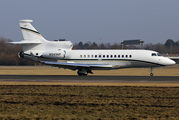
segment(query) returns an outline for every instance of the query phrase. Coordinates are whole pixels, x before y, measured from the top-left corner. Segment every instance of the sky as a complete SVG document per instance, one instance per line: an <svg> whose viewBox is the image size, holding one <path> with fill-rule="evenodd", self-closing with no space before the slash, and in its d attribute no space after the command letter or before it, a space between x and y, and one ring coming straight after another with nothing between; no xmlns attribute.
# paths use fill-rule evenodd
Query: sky
<svg viewBox="0 0 179 120"><path fill-rule="evenodd" d="M41 34L44 38L48 40L63 39L67 39L73 43L77 43L81 42L85 43L89 41L92 42L100 43L100 38L102 43L120 43L124 40L140 39L147 43L151 43L155 44L160 43L165 43L167 39L172 39L177 42L179 38L179 0L0 0L0 36L14 41L18 41L23 40L22 34L19 25L19 20L24 19L30 19L34 21L31 23Z"/></svg>

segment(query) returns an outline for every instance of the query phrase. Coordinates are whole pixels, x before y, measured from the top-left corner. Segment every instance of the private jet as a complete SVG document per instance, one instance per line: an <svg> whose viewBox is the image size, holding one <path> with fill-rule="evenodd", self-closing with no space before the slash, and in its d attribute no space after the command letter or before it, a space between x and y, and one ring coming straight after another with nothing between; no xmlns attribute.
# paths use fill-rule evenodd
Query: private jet
<svg viewBox="0 0 179 120"><path fill-rule="evenodd" d="M92 70L107 70L127 68L143 68L147 67L150 68L150 76L153 76L153 68L157 67L174 65L175 63L174 61L168 58L161 56L158 52L150 50L72 50L73 46L72 42L71 41L61 40L49 41L44 38L31 24L32 20L19 20L19 22L22 33L24 40L23 40L19 42L11 42L9 43L16 44L20 44L24 50L18 53L18 55L21 58L29 59L44 64L66 69L77 70L77 74L80 76L85 76L89 73L93 74Z"/></svg>

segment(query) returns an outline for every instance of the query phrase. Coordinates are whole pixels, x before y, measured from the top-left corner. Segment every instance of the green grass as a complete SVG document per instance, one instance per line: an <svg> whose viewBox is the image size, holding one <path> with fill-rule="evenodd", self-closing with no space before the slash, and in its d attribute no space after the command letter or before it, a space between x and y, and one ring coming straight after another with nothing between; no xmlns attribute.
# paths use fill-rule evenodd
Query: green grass
<svg viewBox="0 0 179 120"><path fill-rule="evenodd" d="M112 86L114 87L106 86L78 86L44 85L0 85L0 119L80 119L84 120L99 119L158 119L179 119L179 87L158 87L136 86Z"/></svg>

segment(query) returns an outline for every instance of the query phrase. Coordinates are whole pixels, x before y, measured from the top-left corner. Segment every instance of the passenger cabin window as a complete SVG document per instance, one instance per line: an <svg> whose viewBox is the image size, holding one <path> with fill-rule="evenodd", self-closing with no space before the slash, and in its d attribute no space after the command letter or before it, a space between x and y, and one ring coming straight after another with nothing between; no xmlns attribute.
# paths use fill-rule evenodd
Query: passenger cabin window
<svg viewBox="0 0 179 120"><path fill-rule="evenodd" d="M122 58L124 58L124 55L122 55Z"/></svg>
<svg viewBox="0 0 179 120"><path fill-rule="evenodd" d="M97 58L97 55L95 55L95 58Z"/></svg>
<svg viewBox="0 0 179 120"><path fill-rule="evenodd" d="M113 58L113 55L111 55L111 58Z"/></svg>
<svg viewBox="0 0 179 120"><path fill-rule="evenodd" d="M128 55L126 55L126 58L128 58Z"/></svg>
<svg viewBox="0 0 179 120"><path fill-rule="evenodd" d="M80 58L82 58L82 55L80 55Z"/></svg>
<svg viewBox="0 0 179 120"><path fill-rule="evenodd" d="M116 58L116 55L114 55L114 58Z"/></svg>
<svg viewBox="0 0 179 120"><path fill-rule="evenodd" d="M101 55L99 55L99 58L101 58Z"/></svg>
<svg viewBox="0 0 179 120"><path fill-rule="evenodd" d="M91 58L93 58L93 55L91 55Z"/></svg>
<svg viewBox="0 0 179 120"><path fill-rule="evenodd" d="M118 58L120 58L120 55L118 55Z"/></svg>
<svg viewBox="0 0 179 120"><path fill-rule="evenodd" d="M132 56L133 55L129 55L130 59Z"/></svg>
<svg viewBox="0 0 179 120"><path fill-rule="evenodd" d="M103 55L103 58L105 58L105 55Z"/></svg>
<svg viewBox="0 0 179 120"><path fill-rule="evenodd" d="M84 58L86 58L86 55L84 55Z"/></svg>
<svg viewBox="0 0 179 120"><path fill-rule="evenodd" d="M152 53L152 56L157 56L156 53Z"/></svg>
<svg viewBox="0 0 179 120"><path fill-rule="evenodd" d="M107 55L107 58L109 58L109 55Z"/></svg>

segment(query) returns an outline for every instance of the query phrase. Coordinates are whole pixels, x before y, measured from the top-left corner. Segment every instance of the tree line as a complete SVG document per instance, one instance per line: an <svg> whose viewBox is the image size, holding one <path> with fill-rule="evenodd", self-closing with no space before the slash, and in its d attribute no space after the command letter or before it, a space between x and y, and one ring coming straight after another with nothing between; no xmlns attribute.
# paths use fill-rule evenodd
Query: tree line
<svg viewBox="0 0 179 120"><path fill-rule="evenodd" d="M21 45L7 44L7 42L11 42L12 40L1 37L0 38L0 64L1 66L6 65L16 65L14 66L23 65L35 65L36 63L32 61L24 59L20 59L18 56L18 52L23 51ZM163 45L162 43L152 44L153 43L145 44L143 47L143 49L152 50L156 51L160 53L167 54L165 53L172 54L179 54L179 41L174 42L172 39L168 39ZM102 43L98 45L97 43L93 42L94 43L89 42L83 43L84 42L74 43L73 49L109 49L122 49L122 47L120 43L113 43L115 44L107 43ZM142 48L138 45L129 45L125 46L124 44L123 49L140 49Z"/></svg>
<svg viewBox="0 0 179 120"><path fill-rule="evenodd" d="M6 43L8 42L12 42L12 40L1 37L0 38L0 64L1 66L6 65L16 65L14 66L23 65L35 65L35 63L31 61L24 59L19 59L18 54L18 52L23 51L21 46L20 45L8 44Z"/></svg>
<svg viewBox="0 0 179 120"><path fill-rule="evenodd" d="M168 39L164 44L160 43L154 44L150 43L144 44L144 45L142 49L149 50L153 50L163 54L179 54L179 40L175 42L171 39ZM121 43L116 43L112 44L108 43L104 44L104 43L99 44L99 45L94 42L93 43L89 42L85 43L81 42L77 43L75 43L73 47L73 49L122 49L122 47ZM124 44L123 49L141 49L141 45L125 45Z"/></svg>

